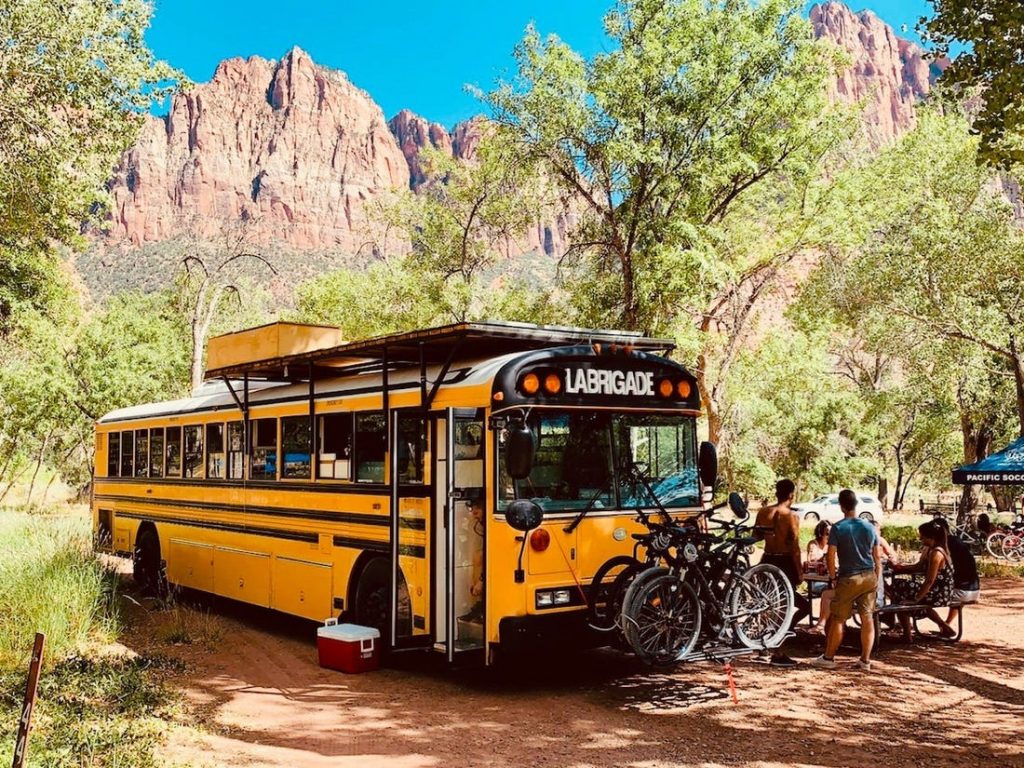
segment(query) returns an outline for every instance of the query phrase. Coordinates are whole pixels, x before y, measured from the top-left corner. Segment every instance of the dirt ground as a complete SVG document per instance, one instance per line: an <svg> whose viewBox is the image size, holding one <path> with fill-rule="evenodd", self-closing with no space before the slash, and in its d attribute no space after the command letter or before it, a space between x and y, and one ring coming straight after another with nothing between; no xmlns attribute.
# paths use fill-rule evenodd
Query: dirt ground
<svg viewBox="0 0 1024 768"><path fill-rule="evenodd" d="M220 766L331 766L335 768L394 768L504 766L633 766L637 768L744 766L855 767L1024 766L1024 581L990 579L983 584L983 603L967 612L965 639L955 647L928 641L911 647L884 644L871 674L856 672L854 650L845 648L842 669L827 673L805 665L787 671L744 660L736 664L737 704L731 701L723 668L705 663L656 673L621 654L598 650L528 662L505 675L477 669L447 669L429 657L404 655L399 667L350 677L318 668L312 625L221 601L195 611L172 611L172 623L184 623L193 642L175 644L167 611L140 612L126 643L136 650L180 658L186 670L173 680L187 698L190 722L172 728L164 757L169 765ZM792 655L806 659L820 652L819 640L803 638L793 642Z"/></svg>

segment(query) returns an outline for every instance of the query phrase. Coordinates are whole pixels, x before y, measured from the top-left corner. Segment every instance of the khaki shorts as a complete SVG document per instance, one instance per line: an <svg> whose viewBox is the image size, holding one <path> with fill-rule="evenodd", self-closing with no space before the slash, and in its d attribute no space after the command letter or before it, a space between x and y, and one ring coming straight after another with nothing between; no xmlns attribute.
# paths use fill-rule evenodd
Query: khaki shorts
<svg viewBox="0 0 1024 768"><path fill-rule="evenodd" d="M832 617L844 622L855 612L862 617L869 617L875 608L877 581L874 570L841 577L837 580L835 587L835 595L832 601L830 611Z"/></svg>

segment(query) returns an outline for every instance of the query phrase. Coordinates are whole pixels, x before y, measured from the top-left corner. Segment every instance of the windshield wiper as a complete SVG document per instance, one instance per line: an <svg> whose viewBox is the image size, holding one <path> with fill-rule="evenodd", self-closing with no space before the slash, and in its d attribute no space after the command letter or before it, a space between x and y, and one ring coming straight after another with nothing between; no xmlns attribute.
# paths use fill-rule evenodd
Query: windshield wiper
<svg viewBox="0 0 1024 768"><path fill-rule="evenodd" d="M642 485L647 494L666 522L670 524L675 522L651 486L648 478L646 474L636 462L628 462L625 467L631 479L634 483L634 494L637 498L636 508L639 514L641 508L639 494L636 493L636 483Z"/></svg>
<svg viewBox="0 0 1024 768"><path fill-rule="evenodd" d="M570 524L563 529L563 532L568 534L575 530L585 517L594 507L600 498L609 488L612 478L610 474L608 478L586 505L573 520Z"/></svg>

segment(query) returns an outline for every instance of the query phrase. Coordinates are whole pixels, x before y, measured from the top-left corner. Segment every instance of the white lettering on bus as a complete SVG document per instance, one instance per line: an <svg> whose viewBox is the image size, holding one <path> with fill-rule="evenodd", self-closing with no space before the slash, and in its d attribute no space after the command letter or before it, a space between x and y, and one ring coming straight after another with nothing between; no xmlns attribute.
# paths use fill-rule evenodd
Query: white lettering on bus
<svg viewBox="0 0 1024 768"><path fill-rule="evenodd" d="M565 390L567 394L592 394L626 396L654 396L654 373L647 371L632 371L566 368L566 386Z"/></svg>

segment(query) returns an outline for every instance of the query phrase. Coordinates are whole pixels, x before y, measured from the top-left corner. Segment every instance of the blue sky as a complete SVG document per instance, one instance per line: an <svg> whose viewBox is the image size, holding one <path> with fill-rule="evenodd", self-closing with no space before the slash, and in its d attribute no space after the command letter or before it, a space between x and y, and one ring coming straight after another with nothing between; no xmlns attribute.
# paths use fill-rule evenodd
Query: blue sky
<svg viewBox="0 0 1024 768"><path fill-rule="evenodd" d="M578 50L589 55L604 48L601 19L613 0L475 0L449 0L445 2L394 0L384 3L330 0L155 0L156 12L147 39L156 54L181 69L196 82L208 81L219 61L233 56L279 58L295 44L308 51L316 62L345 71L354 83L369 92L389 117L404 107L448 126L481 112L478 102L464 90L467 83L487 89L498 78L512 74L512 50L528 23L534 21L543 34L554 32ZM850 3L855 11L867 6L899 31L905 24L910 38L917 19L931 9L927 0L864 0L864 4Z"/></svg>

